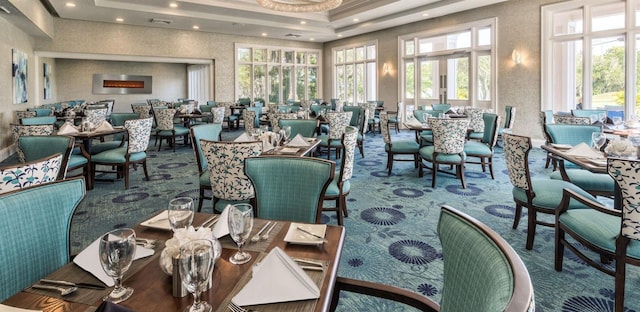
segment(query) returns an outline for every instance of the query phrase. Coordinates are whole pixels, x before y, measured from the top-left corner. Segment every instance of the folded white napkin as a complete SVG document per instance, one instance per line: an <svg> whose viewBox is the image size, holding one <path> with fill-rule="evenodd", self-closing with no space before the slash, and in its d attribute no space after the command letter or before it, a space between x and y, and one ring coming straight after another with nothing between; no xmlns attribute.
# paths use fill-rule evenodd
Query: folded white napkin
<svg viewBox="0 0 640 312"><path fill-rule="evenodd" d="M228 220L229 210L230 205L227 205L221 214L217 221L212 230L213 235L218 239L224 236L229 234Z"/></svg>
<svg viewBox="0 0 640 312"><path fill-rule="evenodd" d="M309 146L309 144L306 140L301 134L297 134L294 138L290 140L290 142L286 144L287 146L302 147Z"/></svg>
<svg viewBox="0 0 640 312"><path fill-rule="evenodd" d="M261 151L266 152L274 149L274 147L269 140L270 139L264 139L262 140L263 144L263 150Z"/></svg>
<svg viewBox="0 0 640 312"><path fill-rule="evenodd" d="M238 142L247 142L255 140L245 132L244 132L233 141Z"/></svg>
<svg viewBox="0 0 640 312"><path fill-rule="evenodd" d="M64 123L59 129L57 133L58 134L60 135L73 134L77 133L80 130L73 125L69 123Z"/></svg>
<svg viewBox="0 0 640 312"><path fill-rule="evenodd" d="M102 267L99 258L99 242L100 238L98 238L74 258L73 262L96 277L109 287L114 286L114 281L112 277L108 276ZM144 258L153 255L155 251L152 249L145 248L141 246L136 246L136 251L133 260Z"/></svg>
<svg viewBox="0 0 640 312"><path fill-rule="evenodd" d="M601 152L597 151L596 151L591 147L585 143L580 143L566 152L566 154L570 155L575 156L590 158L603 158L604 156Z"/></svg>
<svg viewBox="0 0 640 312"><path fill-rule="evenodd" d="M108 122L107 121L103 121L99 126L95 128L95 131L98 132L105 131L109 131L113 130L113 129L112 125Z"/></svg>
<svg viewBox="0 0 640 312"><path fill-rule="evenodd" d="M413 118L409 120L405 123L410 126L418 127L422 126L422 123L421 123L416 119Z"/></svg>
<svg viewBox="0 0 640 312"><path fill-rule="evenodd" d="M232 300L236 304L240 306L253 305L292 301L314 299L319 298L320 294L320 290L310 277L279 247L275 247L261 262L253 268L253 275L251 279Z"/></svg>
<svg viewBox="0 0 640 312"><path fill-rule="evenodd" d="M0 312L28 312L43 311L41 310L35 310L19 308L0 304Z"/></svg>

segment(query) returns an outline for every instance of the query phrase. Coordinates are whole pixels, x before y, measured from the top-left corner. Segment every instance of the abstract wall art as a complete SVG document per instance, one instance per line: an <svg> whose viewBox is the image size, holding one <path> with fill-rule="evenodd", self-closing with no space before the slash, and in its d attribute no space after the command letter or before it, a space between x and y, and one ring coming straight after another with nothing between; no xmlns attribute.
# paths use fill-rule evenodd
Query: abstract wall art
<svg viewBox="0 0 640 312"><path fill-rule="evenodd" d="M43 63L43 74L44 98L45 100L51 98L51 69L48 63Z"/></svg>
<svg viewBox="0 0 640 312"><path fill-rule="evenodd" d="M13 104L19 104L26 103L28 100L27 83L28 79L27 72L28 74L27 63L27 54L17 49L12 49L12 67L13 89Z"/></svg>

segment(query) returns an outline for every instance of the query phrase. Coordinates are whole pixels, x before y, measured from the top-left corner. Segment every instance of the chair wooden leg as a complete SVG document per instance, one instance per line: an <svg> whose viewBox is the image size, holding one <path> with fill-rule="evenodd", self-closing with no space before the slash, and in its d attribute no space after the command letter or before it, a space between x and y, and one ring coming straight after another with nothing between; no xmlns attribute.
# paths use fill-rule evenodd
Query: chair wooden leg
<svg viewBox="0 0 640 312"><path fill-rule="evenodd" d="M129 167L130 166L129 163L125 163L124 165L125 185L125 189L129 189L129 176L130 172Z"/></svg>
<svg viewBox="0 0 640 312"><path fill-rule="evenodd" d="M488 161L488 163L490 174L492 179L495 180L493 166L492 164L493 160L491 156Z"/></svg>
<svg viewBox="0 0 640 312"><path fill-rule="evenodd" d="M175 134L172 138L173 151L175 154L176 149L176 145L177 143Z"/></svg>
<svg viewBox="0 0 640 312"><path fill-rule="evenodd" d="M200 187L199 192L199 199L198 208L197 212L201 212L202 208L202 206L204 199L204 195L205 189L202 187Z"/></svg>
<svg viewBox="0 0 640 312"><path fill-rule="evenodd" d="M556 225L555 230L555 247L554 262L554 266L555 270L559 272L562 271L563 259L564 250L564 246L562 242L565 238L565 234L563 230L561 229Z"/></svg>
<svg viewBox="0 0 640 312"><path fill-rule="evenodd" d="M534 208L530 207L528 207L528 225L527 234L526 249L530 251L533 247L537 222L536 221L536 212Z"/></svg>
<svg viewBox="0 0 640 312"><path fill-rule="evenodd" d="M419 177L423 177L424 175L424 163L423 165L421 158L420 160L418 169L419 171Z"/></svg>
<svg viewBox="0 0 640 312"><path fill-rule="evenodd" d="M518 204L516 204L516 207L514 215L514 222L512 226L512 229L516 229L519 224L521 218L522 210L522 205Z"/></svg>
<svg viewBox="0 0 640 312"><path fill-rule="evenodd" d="M466 186L464 174L464 163L460 163L462 164L457 165L457 174L459 177L461 181L462 187L464 189L466 189Z"/></svg>
<svg viewBox="0 0 640 312"><path fill-rule="evenodd" d="M392 171L393 159L393 154L390 152L388 152L387 163L388 172L388 176L390 176Z"/></svg>
<svg viewBox="0 0 640 312"><path fill-rule="evenodd" d="M626 264L625 260L627 253L627 247L629 243L629 238L623 236L619 236L616 240L616 260L615 283L615 312L624 312L625 281L626 269Z"/></svg>
<svg viewBox="0 0 640 312"><path fill-rule="evenodd" d="M434 160L433 164L432 173L432 188L435 188L436 182L436 178L438 169L438 165Z"/></svg>
<svg viewBox="0 0 640 312"><path fill-rule="evenodd" d="M90 176L90 181L88 183L90 186L91 184L92 188L95 182L95 181L96 163L91 163L90 166L91 169L90 170L91 175Z"/></svg>
<svg viewBox="0 0 640 312"><path fill-rule="evenodd" d="M348 211L346 201L346 195L342 195L341 197L341 201L342 213L344 216L344 217L348 217Z"/></svg>
<svg viewBox="0 0 640 312"><path fill-rule="evenodd" d="M163 138L160 138L158 148L157 152L158 151L160 151L162 144Z"/></svg>
<svg viewBox="0 0 640 312"><path fill-rule="evenodd" d="M149 177L146 163L146 158L144 161L143 159L142 165L146 181L149 181Z"/></svg>
<svg viewBox="0 0 640 312"><path fill-rule="evenodd" d="M339 196L336 200L336 209L337 221L338 225L342 225L344 224L343 219L343 215L342 211L341 200Z"/></svg>

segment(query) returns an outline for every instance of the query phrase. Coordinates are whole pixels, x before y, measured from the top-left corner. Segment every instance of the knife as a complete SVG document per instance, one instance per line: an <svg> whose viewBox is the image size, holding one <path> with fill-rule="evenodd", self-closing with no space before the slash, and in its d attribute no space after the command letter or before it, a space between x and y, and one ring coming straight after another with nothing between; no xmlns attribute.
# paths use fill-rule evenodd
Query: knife
<svg viewBox="0 0 640 312"><path fill-rule="evenodd" d="M80 288L94 289L98 290L102 290L106 289L106 287L102 285L93 284L87 283L76 283L65 281L58 280L40 279L40 282L43 283L59 285L70 286L74 286Z"/></svg>

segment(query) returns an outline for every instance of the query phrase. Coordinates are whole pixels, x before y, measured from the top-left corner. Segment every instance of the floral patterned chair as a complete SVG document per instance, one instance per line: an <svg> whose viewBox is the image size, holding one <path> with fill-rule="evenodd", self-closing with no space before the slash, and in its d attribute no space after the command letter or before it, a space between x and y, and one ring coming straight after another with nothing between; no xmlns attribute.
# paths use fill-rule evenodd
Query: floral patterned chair
<svg viewBox="0 0 640 312"><path fill-rule="evenodd" d="M27 118L36 117L37 115L38 114L34 111L15 111L16 121L21 122L19 121L23 118Z"/></svg>
<svg viewBox="0 0 640 312"><path fill-rule="evenodd" d="M472 162L467 160L466 163L480 164L484 173L485 171L485 166L488 166L492 180L493 178L494 180L493 161L494 148L497 142L498 132L497 130L500 123L500 118L497 114L485 113L483 115L484 123L483 138L479 141L467 141L464 146L464 151L468 157L479 158L479 161Z"/></svg>
<svg viewBox="0 0 640 312"><path fill-rule="evenodd" d="M334 149L336 154L336 159L339 155L339 152L342 148L342 135L349 124L352 116L352 112L328 112L324 115L329 123L329 134L323 134L316 137L320 139L319 148L323 148L327 149L327 159L330 159L331 149Z"/></svg>
<svg viewBox="0 0 640 312"><path fill-rule="evenodd" d="M23 125L11 124L11 133L13 141L16 144L17 148L16 148L20 162L24 163L26 158L23 152L18 145L18 141L19 137L24 136L35 136L39 135L41 136L45 136L53 134L54 130L54 125L50 124L44 125Z"/></svg>
<svg viewBox="0 0 640 312"><path fill-rule="evenodd" d="M547 177L535 178L531 178L528 162L528 156L532 147L530 137L505 133L503 137L504 143L504 153L509 177L513 188L512 192L514 201L516 206L514 217L513 229L517 229L521 216L523 207L526 207L528 212L527 217L528 219L526 249L531 250L534 242L536 227L538 224L544 226L554 227L555 224L542 221L537 219L537 213L541 213L554 215L563 197L563 189L569 189L591 200L596 201L594 197L577 186L569 182L561 180L554 180ZM585 205L576 201L571 201L569 208L574 209L585 208Z"/></svg>
<svg viewBox="0 0 640 312"><path fill-rule="evenodd" d="M473 132L469 133L468 137L469 139L480 140L482 139L484 135L483 132L485 128L483 116L484 113L491 113L494 111L490 109L474 108L466 108L465 113L468 117L470 121L469 124L469 129L473 129Z"/></svg>
<svg viewBox="0 0 640 312"><path fill-rule="evenodd" d="M590 125L591 123L591 118L589 117L579 117L568 115L561 115L557 114L553 116L553 120L558 124L562 124L581 125Z"/></svg>
<svg viewBox="0 0 640 312"><path fill-rule="evenodd" d="M337 179L333 179L326 190L322 201L335 200L336 204L335 207L323 207L322 211L335 211L337 215L337 221L338 225L343 225L343 217L348 217L348 214L346 198L350 191L350 180L352 176L354 163L355 151L359 129L355 127L349 126L345 130L342 139L343 150L339 175Z"/></svg>
<svg viewBox="0 0 640 312"><path fill-rule="evenodd" d="M225 107L214 107L211 109L212 115L213 113L213 118L212 122L218 124L222 124L224 121L226 109Z"/></svg>
<svg viewBox="0 0 640 312"><path fill-rule="evenodd" d="M216 106L225 108L224 113L224 117L223 122L227 122L227 129L229 130L233 128L239 128L239 116L233 114L233 110L231 107L236 105L235 103L231 102L217 102Z"/></svg>
<svg viewBox="0 0 640 312"><path fill-rule="evenodd" d="M207 124L197 125L190 128L190 136L198 167L199 177L199 193L198 212L201 212L203 200L205 199L213 199L209 197L205 197L205 190L212 190L211 181L209 177L209 172L207 169L207 163L202 150L201 139L212 141L219 141L222 128L222 123L213 123L211 124Z"/></svg>
<svg viewBox="0 0 640 312"><path fill-rule="evenodd" d="M250 157L258 156L262 151L262 141L234 142L211 141L202 139L200 142L206 163L212 188L213 198L213 206L215 211L223 211L228 204L247 203L255 198L255 193L254 188L251 182L244 172L245 160Z"/></svg>
<svg viewBox="0 0 640 312"><path fill-rule="evenodd" d="M297 119L297 113L286 113L276 112L274 113L270 113L269 115L269 119L271 126L271 131L275 132L275 133L279 132L280 129L279 120L284 119Z"/></svg>
<svg viewBox="0 0 640 312"><path fill-rule="evenodd" d="M129 189L129 174L131 165L142 164L143 169L146 180L149 180L146 162L147 157L146 150L148 147L152 125L152 117L145 119L126 120L124 126L128 132L128 143L124 146L118 148L105 151L91 156L91 186L95 180L96 165L114 166L118 168L117 173L118 178L124 175L125 183L125 189Z"/></svg>
<svg viewBox="0 0 640 312"><path fill-rule="evenodd" d="M84 113L86 121L90 122L94 127L96 127L106 120L107 116L108 109L106 108L96 108L94 109L85 109Z"/></svg>
<svg viewBox="0 0 640 312"><path fill-rule="evenodd" d="M47 157L30 162L0 167L0 194L6 193L35 185L44 184L56 181L61 177L60 173L65 171L63 166L67 163L63 159L63 154L56 153Z"/></svg>
<svg viewBox="0 0 640 312"><path fill-rule="evenodd" d="M255 127L255 121L256 115L257 115L255 111L251 111L247 109L243 110L243 116L245 131L246 132L250 135L254 131Z"/></svg>
<svg viewBox="0 0 640 312"><path fill-rule="evenodd" d="M176 146L176 137L182 136L186 145L187 140L186 138L189 133L189 129L186 127L174 124L174 117L176 113L176 109L158 109L153 111L156 116L157 125L156 128L156 136L160 139L160 143L158 146L158 151L160 151L162 144L162 138L165 137L170 139L170 143L173 147L173 152L175 152Z"/></svg>
<svg viewBox="0 0 640 312"><path fill-rule="evenodd" d="M138 114L140 119L145 119L151 117L151 113L150 113L152 105L145 104L141 103L143 104L131 104L132 112Z"/></svg>
<svg viewBox="0 0 640 312"><path fill-rule="evenodd" d="M435 187L437 174L440 171L439 164L456 165L455 177L461 180L462 187L466 188L464 177L464 164L466 159L466 155L464 151L464 146L469 120L464 119L429 118L429 123L433 132L434 145L421 147L419 151L421 158L432 164L432 187ZM423 169L426 165L421 164L419 167L419 177L424 176ZM451 172L441 171L447 173Z"/></svg>
<svg viewBox="0 0 640 312"><path fill-rule="evenodd" d="M414 140L406 140L392 141L392 140L389 128L389 114L382 112L379 116L380 120L380 127L385 146L385 150L388 154L386 167L388 170L388 175L391 175L394 160L395 161L413 161L417 169L420 164L420 145ZM412 155L414 159L395 159L394 155Z"/></svg>

